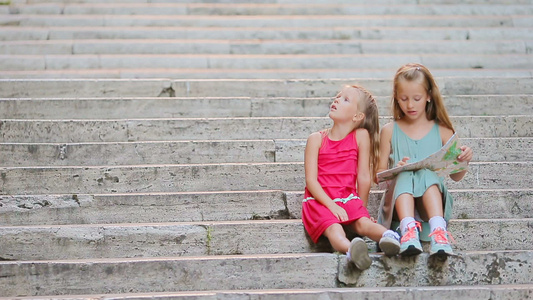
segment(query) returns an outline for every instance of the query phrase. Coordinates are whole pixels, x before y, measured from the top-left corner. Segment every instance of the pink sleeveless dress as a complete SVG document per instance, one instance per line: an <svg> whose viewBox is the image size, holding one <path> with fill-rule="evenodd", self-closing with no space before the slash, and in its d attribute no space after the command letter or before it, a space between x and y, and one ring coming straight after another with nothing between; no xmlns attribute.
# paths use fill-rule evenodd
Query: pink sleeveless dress
<svg viewBox="0 0 533 300"><path fill-rule="evenodd" d="M348 221L342 222L335 217L327 207L316 201L306 187L302 207L302 218L304 226L313 241L316 243L325 230L330 226L336 223L347 225L363 217L371 218L358 195L356 188L358 155L358 149L355 131L353 131L340 141L331 141L327 135L327 131L322 132L322 144L319 150L318 161L318 169L317 178L324 191L333 199L335 203L346 210L348 217Z"/></svg>

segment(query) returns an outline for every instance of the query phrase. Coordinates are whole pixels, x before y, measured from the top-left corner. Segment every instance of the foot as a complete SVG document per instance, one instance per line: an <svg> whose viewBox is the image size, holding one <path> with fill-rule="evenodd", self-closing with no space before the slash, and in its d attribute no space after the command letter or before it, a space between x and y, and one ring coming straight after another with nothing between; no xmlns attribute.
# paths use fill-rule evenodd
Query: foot
<svg viewBox="0 0 533 300"><path fill-rule="evenodd" d="M368 253L368 248L364 240L360 238L354 238L351 242L349 250L350 257L351 261L355 264L358 269L363 270L368 269L370 266L372 261L371 260Z"/></svg>
<svg viewBox="0 0 533 300"><path fill-rule="evenodd" d="M431 241L430 256L434 255L444 257L451 255L453 255L453 251L449 241L448 236L449 232L448 232L442 228L438 227L429 235ZM451 233L450 236L451 238Z"/></svg>
<svg viewBox="0 0 533 300"><path fill-rule="evenodd" d="M400 238L398 234L395 232L391 230L387 230L383 235L379 242L379 248L383 251L386 256L394 256L398 254L400 250L400 241L399 243Z"/></svg>
<svg viewBox="0 0 533 300"><path fill-rule="evenodd" d="M419 238L419 230L421 230L421 226L420 223L415 221L415 226L408 227L408 231L405 234L401 239L400 251L400 255L405 256L411 256L420 254L423 250Z"/></svg>

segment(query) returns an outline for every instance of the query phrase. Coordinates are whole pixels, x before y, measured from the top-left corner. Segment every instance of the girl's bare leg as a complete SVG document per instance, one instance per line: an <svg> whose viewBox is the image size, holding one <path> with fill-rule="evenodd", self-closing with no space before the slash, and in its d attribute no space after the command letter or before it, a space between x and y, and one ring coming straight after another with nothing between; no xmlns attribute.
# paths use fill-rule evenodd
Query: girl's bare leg
<svg viewBox="0 0 533 300"><path fill-rule="evenodd" d="M365 236L377 242L380 240L383 234L387 229L383 226L372 221L368 218L364 217L355 221L352 225L354 230L357 234L361 236Z"/></svg>
<svg viewBox="0 0 533 300"><path fill-rule="evenodd" d="M395 207L399 220L401 220L405 218L406 217L414 217L415 202L413 196L413 195L406 193L399 195L395 203Z"/></svg>
<svg viewBox="0 0 533 300"><path fill-rule="evenodd" d="M442 195L437 185L431 185L422 196L422 201L419 201L417 208L423 220L428 220L435 216L443 217L443 206Z"/></svg>
<svg viewBox="0 0 533 300"><path fill-rule="evenodd" d="M324 232L324 236L326 236L334 249L339 252L343 253L347 253L349 249L350 245L350 241L347 239L346 234L342 225L338 224L333 224L327 228Z"/></svg>

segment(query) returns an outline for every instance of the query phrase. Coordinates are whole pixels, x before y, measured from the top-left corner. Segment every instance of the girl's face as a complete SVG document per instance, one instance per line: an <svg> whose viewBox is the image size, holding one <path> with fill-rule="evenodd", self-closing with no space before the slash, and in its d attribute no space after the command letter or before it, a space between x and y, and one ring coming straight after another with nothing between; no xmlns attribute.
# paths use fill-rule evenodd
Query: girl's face
<svg viewBox="0 0 533 300"><path fill-rule="evenodd" d="M334 100L330 107L329 117L334 120L340 121L344 121L353 120L355 116L359 113L358 101L359 97L359 93L355 88L351 87L344 87L334 99Z"/></svg>
<svg viewBox="0 0 533 300"><path fill-rule="evenodd" d="M416 120L422 117L426 119L426 108L427 102L430 98L424 86L421 81L424 80L416 80L410 81L403 79L399 79L396 97L395 97L398 104L400 108L405 115L405 117L411 120Z"/></svg>

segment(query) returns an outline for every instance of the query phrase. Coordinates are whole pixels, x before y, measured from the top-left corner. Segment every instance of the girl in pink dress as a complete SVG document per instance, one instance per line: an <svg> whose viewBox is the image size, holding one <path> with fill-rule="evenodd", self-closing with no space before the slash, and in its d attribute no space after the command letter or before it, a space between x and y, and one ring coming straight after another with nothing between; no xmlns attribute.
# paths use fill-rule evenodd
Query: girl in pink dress
<svg viewBox="0 0 533 300"><path fill-rule="evenodd" d="M371 185L378 166L379 126L377 105L372 95L360 86L346 86L337 95L330 107L329 117L333 120L332 128L313 133L308 137L305 153L305 176L306 180L305 197L302 206L302 217L305 229L316 244L321 235L325 235L335 250L345 254L361 270L369 268L371 264L367 246L363 239L357 237L351 241L346 238L345 227L349 228L360 236L366 236L377 242L387 256L397 255L400 247L398 234L373 221L366 208Z"/></svg>

